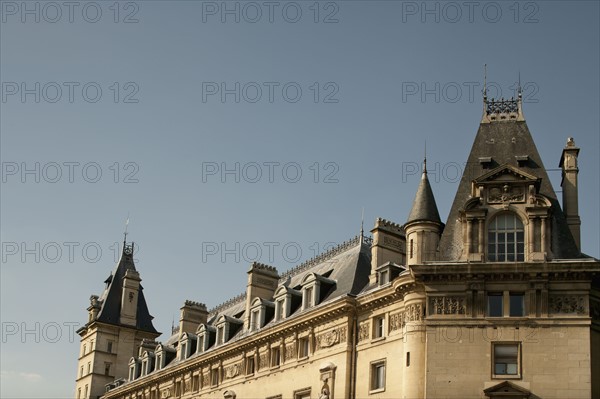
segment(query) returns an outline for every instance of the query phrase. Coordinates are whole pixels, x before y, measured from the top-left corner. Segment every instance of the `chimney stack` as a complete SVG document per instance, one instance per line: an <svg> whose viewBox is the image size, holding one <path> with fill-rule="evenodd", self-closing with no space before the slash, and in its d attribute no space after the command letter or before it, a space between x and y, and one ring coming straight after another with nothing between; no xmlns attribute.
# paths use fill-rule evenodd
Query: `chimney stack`
<svg viewBox="0 0 600 399"><path fill-rule="evenodd" d="M272 300L275 291L278 285L279 276L275 267L270 266L256 262L253 262L248 271L248 279L246 299L246 308L244 320L244 328L248 330L250 322L250 307L254 298L258 297L267 300Z"/></svg>
<svg viewBox="0 0 600 399"><path fill-rule="evenodd" d="M580 148L576 147L573 137L569 137L566 145L563 150L559 165L562 169L562 179L561 183L562 191L562 204L567 223L578 249L581 250L580 245L580 228L581 222L578 211L578 156Z"/></svg>
<svg viewBox="0 0 600 399"><path fill-rule="evenodd" d="M208 312L205 304L192 301L186 300L184 304L180 309L179 332L180 338L185 332L195 334L196 331L200 324L206 323L208 318Z"/></svg>
<svg viewBox="0 0 600 399"><path fill-rule="evenodd" d="M137 326L137 311L138 297L140 289L140 285L141 279L138 272L132 269L127 269L123 278L123 285L121 301L121 308L120 323L126 325Z"/></svg>

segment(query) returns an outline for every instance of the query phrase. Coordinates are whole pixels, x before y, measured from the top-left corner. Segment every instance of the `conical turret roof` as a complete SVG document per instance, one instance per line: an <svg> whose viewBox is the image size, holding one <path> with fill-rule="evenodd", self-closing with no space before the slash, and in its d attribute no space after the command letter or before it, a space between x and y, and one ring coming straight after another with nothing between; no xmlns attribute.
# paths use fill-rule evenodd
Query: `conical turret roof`
<svg viewBox="0 0 600 399"><path fill-rule="evenodd" d="M406 224L419 221L428 221L442 224L432 189L428 179L426 165L426 161L424 161L423 173L413 203L412 208Z"/></svg>

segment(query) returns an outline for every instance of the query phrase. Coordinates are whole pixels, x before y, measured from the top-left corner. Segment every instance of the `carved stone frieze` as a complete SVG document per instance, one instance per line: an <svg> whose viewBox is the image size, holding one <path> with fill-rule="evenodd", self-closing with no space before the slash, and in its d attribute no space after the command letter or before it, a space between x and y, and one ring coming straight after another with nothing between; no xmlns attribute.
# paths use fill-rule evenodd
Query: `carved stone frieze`
<svg viewBox="0 0 600 399"><path fill-rule="evenodd" d="M586 314L585 297L582 295L550 295L548 300L549 308L549 312L553 314L575 314L582 315Z"/></svg>
<svg viewBox="0 0 600 399"><path fill-rule="evenodd" d="M396 314L391 314L389 317L389 330L390 332L394 331L399 330L402 328L402 324L403 317L402 313L394 313Z"/></svg>
<svg viewBox="0 0 600 399"><path fill-rule="evenodd" d="M422 321L423 319L423 305L421 304L412 304L405 307L405 315L404 317L406 322Z"/></svg>
<svg viewBox="0 0 600 399"><path fill-rule="evenodd" d="M259 369L264 369L269 367L268 357L268 353L264 352L266 353L261 353L259 357L259 366L258 364Z"/></svg>
<svg viewBox="0 0 600 399"><path fill-rule="evenodd" d="M210 378L209 373L203 373L202 376L202 386L205 387L210 385Z"/></svg>
<svg viewBox="0 0 600 399"><path fill-rule="evenodd" d="M442 297L431 297L429 300L430 311L432 315L464 315L466 312L465 298L462 296L444 296Z"/></svg>
<svg viewBox="0 0 600 399"><path fill-rule="evenodd" d="M370 325L369 321L364 321L359 324L358 342L363 341L369 339L369 329Z"/></svg>
<svg viewBox="0 0 600 399"><path fill-rule="evenodd" d="M284 360L287 361L292 359L295 358L295 352L296 354L295 347L295 343L290 343L285 346L285 351Z"/></svg>

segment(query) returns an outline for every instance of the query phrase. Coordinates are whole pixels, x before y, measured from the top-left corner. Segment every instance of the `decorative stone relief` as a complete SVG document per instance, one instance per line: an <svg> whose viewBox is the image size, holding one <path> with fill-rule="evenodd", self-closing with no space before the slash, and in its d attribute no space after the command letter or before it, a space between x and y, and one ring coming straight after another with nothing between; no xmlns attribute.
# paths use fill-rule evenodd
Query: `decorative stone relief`
<svg viewBox="0 0 600 399"><path fill-rule="evenodd" d="M582 315L586 314L585 297L581 295L550 295L548 300L549 306L549 312L555 314L577 314Z"/></svg>
<svg viewBox="0 0 600 399"><path fill-rule="evenodd" d="M170 388L166 388L161 391L161 398L163 398L163 399L171 397L171 390Z"/></svg>
<svg viewBox="0 0 600 399"><path fill-rule="evenodd" d="M227 379L231 379L239 375L241 367L240 364L236 363L236 364L231 365L224 368L224 378Z"/></svg>
<svg viewBox="0 0 600 399"><path fill-rule="evenodd" d="M394 331L399 330L402 328L402 313L394 313L396 314L391 314L389 317L389 330L390 332Z"/></svg>
<svg viewBox="0 0 600 399"><path fill-rule="evenodd" d="M341 342L346 342L346 328L341 328L333 329L330 331L317 336L317 349L325 348L330 347Z"/></svg>
<svg viewBox="0 0 600 399"><path fill-rule="evenodd" d="M519 202L525 202L525 194L523 188L518 186L510 186L505 184L504 186L496 186L490 187L488 197L488 202L491 203Z"/></svg>
<svg viewBox="0 0 600 399"><path fill-rule="evenodd" d="M210 380L209 373L203 373L202 376L202 386L205 387L210 385Z"/></svg>
<svg viewBox="0 0 600 399"><path fill-rule="evenodd" d="M259 369L269 368L268 357L268 353L265 352L265 353L260 354L259 359Z"/></svg>
<svg viewBox="0 0 600 399"><path fill-rule="evenodd" d="M287 361L292 359L295 358L295 353L296 353L295 349L295 345L294 343L290 343L285 346L285 351L284 360Z"/></svg>
<svg viewBox="0 0 600 399"><path fill-rule="evenodd" d="M406 322L421 321L423 318L423 308L422 304L412 304L405 307L405 320Z"/></svg>
<svg viewBox="0 0 600 399"><path fill-rule="evenodd" d="M447 296L443 297L430 297L430 310L432 315L458 315L466 313L465 298L461 296Z"/></svg>
<svg viewBox="0 0 600 399"><path fill-rule="evenodd" d="M359 329L358 340L359 342L365 340L369 339L369 328L370 324L369 321L364 321L359 324Z"/></svg>

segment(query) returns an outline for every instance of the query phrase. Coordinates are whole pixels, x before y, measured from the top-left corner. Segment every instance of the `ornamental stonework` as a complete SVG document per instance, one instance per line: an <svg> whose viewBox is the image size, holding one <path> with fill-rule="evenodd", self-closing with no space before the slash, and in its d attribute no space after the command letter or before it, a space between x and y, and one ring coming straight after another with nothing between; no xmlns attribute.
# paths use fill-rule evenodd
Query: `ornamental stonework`
<svg viewBox="0 0 600 399"><path fill-rule="evenodd" d="M260 354L259 359L259 369L269 368L268 359L268 355L265 351L265 353Z"/></svg>
<svg viewBox="0 0 600 399"><path fill-rule="evenodd" d="M363 341L368 339L369 337L369 327L370 325L368 321L364 321L359 324L359 328L358 341Z"/></svg>
<svg viewBox="0 0 600 399"><path fill-rule="evenodd" d="M466 312L465 298L462 296L446 296L442 297L431 297L429 303L430 308L429 308L432 315L464 315Z"/></svg>
<svg viewBox="0 0 600 399"><path fill-rule="evenodd" d="M317 350L319 349L331 347L339 343L346 341L346 327L341 328L333 329L325 333L321 334L317 336Z"/></svg>
<svg viewBox="0 0 600 399"><path fill-rule="evenodd" d="M410 322L419 321L423 320L423 308L422 304L412 304L405 307L405 321Z"/></svg>
<svg viewBox="0 0 600 399"><path fill-rule="evenodd" d="M285 346L285 350L284 359L286 361L293 359L295 356L295 345L294 343L290 343Z"/></svg>
<svg viewBox="0 0 600 399"><path fill-rule="evenodd" d="M202 376L202 386L205 387L210 385L209 373L203 373Z"/></svg>
<svg viewBox="0 0 600 399"><path fill-rule="evenodd" d="M402 329L402 313L394 313L396 314L391 314L389 317L389 332L390 332Z"/></svg>
<svg viewBox="0 0 600 399"><path fill-rule="evenodd" d="M505 185L503 186L494 186L489 188L488 202L491 203L519 202L525 202L525 196L524 189L519 186L513 186Z"/></svg>
<svg viewBox="0 0 600 399"><path fill-rule="evenodd" d="M238 375L240 374L241 366L239 363L235 363L237 364L230 365L224 368L224 379L230 379L234 378Z"/></svg>
<svg viewBox="0 0 600 399"><path fill-rule="evenodd" d="M586 314L585 297L581 295L551 295L548 300L549 308L549 312L553 314L573 314L584 315Z"/></svg>

